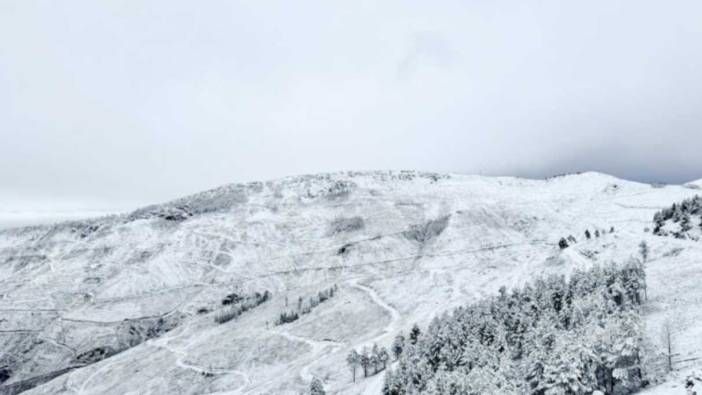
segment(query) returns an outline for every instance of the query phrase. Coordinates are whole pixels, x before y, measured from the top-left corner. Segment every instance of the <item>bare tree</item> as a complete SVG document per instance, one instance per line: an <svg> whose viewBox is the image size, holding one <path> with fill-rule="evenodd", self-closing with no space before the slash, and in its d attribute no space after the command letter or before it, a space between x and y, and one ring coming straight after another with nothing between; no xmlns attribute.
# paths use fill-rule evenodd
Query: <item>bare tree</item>
<svg viewBox="0 0 702 395"><path fill-rule="evenodd" d="M348 356L346 360L352 372L353 383L354 382L355 383L356 370L358 366L359 366L361 362L361 358L360 356L355 349L352 349Z"/></svg>
<svg viewBox="0 0 702 395"><path fill-rule="evenodd" d="M372 366L375 374L377 373L379 369L379 365L381 364L380 357L380 350L377 344L378 343L374 343L370 354L370 363Z"/></svg>
<svg viewBox="0 0 702 395"><path fill-rule="evenodd" d="M387 366L387 364L390 358L388 351L384 346L380 350L379 355L379 359L382 364L382 369L385 370Z"/></svg>
<svg viewBox="0 0 702 395"><path fill-rule="evenodd" d="M639 252L641 256L644 263L647 262L649 253L649 249L647 244L645 241L641 241L639 245Z"/></svg>
<svg viewBox="0 0 702 395"><path fill-rule="evenodd" d="M672 371L673 343L674 342L673 329L671 321L668 317L663 323L661 331L661 336L667 362L667 370L668 372Z"/></svg>
<svg viewBox="0 0 702 395"><path fill-rule="evenodd" d="M367 347L363 347L360 357L360 364L363 369L364 374L364 378L368 376L368 369L370 365L371 361L370 360L369 351Z"/></svg>

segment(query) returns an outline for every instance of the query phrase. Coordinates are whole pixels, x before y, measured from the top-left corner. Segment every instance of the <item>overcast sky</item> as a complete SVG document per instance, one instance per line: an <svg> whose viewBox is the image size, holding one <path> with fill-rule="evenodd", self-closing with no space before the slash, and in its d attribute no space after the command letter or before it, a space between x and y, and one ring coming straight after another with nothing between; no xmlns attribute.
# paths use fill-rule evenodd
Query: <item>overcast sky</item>
<svg viewBox="0 0 702 395"><path fill-rule="evenodd" d="M166 200L231 182L274 178L287 175L354 169L409 169L534 177L580 170L597 170L630 179L676 183L702 177L702 1L539 1L462 0L458 1L63 1L2 0L0 12L0 211L115 210Z"/></svg>

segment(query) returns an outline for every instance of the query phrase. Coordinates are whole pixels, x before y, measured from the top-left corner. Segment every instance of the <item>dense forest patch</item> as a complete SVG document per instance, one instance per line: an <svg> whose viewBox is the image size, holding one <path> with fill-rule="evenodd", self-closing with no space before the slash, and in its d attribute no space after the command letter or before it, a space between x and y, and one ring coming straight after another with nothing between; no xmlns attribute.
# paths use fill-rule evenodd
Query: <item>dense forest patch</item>
<svg viewBox="0 0 702 395"><path fill-rule="evenodd" d="M645 384L641 363L643 330L640 318L640 311L645 289L645 271L637 260L622 266L600 267L576 272L567 280L562 276L549 277L509 292L503 287L498 296L460 308L433 320L423 334L416 330L397 347L401 349L395 367L387 372L383 393L396 395L417 393L446 394L528 393L533 394L585 394L598 390L608 394L627 394Z"/></svg>
<svg viewBox="0 0 702 395"><path fill-rule="evenodd" d="M702 230L702 197L696 196L678 203L674 203L671 207L666 208L655 213L653 220L654 223L653 234L661 236L673 236L677 238L699 240Z"/></svg>

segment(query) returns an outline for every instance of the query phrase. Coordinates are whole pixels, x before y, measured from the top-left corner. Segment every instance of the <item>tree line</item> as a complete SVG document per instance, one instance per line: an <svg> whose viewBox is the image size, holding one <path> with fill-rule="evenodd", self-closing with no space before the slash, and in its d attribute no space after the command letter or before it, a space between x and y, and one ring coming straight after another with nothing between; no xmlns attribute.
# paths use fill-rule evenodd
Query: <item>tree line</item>
<svg viewBox="0 0 702 395"><path fill-rule="evenodd" d="M376 374L385 369L390 358L388 351L385 347L380 347L375 343L370 350L366 347L363 348L360 353L354 349L351 350L346 359L348 365L352 373L352 379L354 383L356 379L356 372L359 367L361 368L365 377Z"/></svg>
<svg viewBox="0 0 702 395"><path fill-rule="evenodd" d="M584 235L585 239L589 240L593 238L593 237L598 238L602 235L603 236L609 233L615 233L615 227L611 226L608 233L606 230L594 229L592 234L589 229L584 230ZM571 245L577 243L578 241L572 234L567 237L561 237L558 243L559 249L566 249Z"/></svg>
<svg viewBox="0 0 702 395"><path fill-rule="evenodd" d="M656 212L653 219L654 225L653 234L661 236L671 235L677 238L685 238L689 237L688 232L693 229L693 222L691 216L702 216L702 197L698 196L694 196L679 203L674 203L669 207ZM680 225L677 230L666 230L664 225L669 221ZM697 225L702 229L702 222Z"/></svg>
<svg viewBox="0 0 702 395"><path fill-rule="evenodd" d="M238 317L245 312L252 309L269 300L270 300L271 296L270 292L266 290L262 293L256 292L243 298L239 297L234 298L229 295L223 300L222 304L228 307L216 314L214 318L215 322L221 324L232 320Z"/></svg>
<svg viewBox="0 0 702 395"><path fill-rule="evenodd" d="M276 322L276 325L280 325L296 321L303 315L308 314L320 304L335 296L335 295L338 290L338 285L336 285L318 292L317 294L310 297L306 300L299 296L297 303L296 308L281 312ZM286 308L288 305L288 300L286 296L285 304L286 302Z"/></svg>

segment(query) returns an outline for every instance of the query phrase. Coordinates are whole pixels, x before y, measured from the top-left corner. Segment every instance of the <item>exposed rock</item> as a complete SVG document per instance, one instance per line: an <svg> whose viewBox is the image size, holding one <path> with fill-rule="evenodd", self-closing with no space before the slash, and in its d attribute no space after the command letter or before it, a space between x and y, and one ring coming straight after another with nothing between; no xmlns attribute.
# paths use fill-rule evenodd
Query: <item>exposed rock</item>
<svg viewBox="0 0 702 395"><path fill-rule="evenodd" d="M413 226L402 234L408 239L419 243L424 244L440 235L445 230L449 223L450 215L449 215L417 225Z"/></svg>
<svg viewBox="0 0 702 395"><path fill-rule="evenodd" d="M363 218L356 216L357 217L342 218L338 218L331 222L329 229L329 234L333 235L341 233L346 233L360 230L364 228L365 224Z"/></svg>

